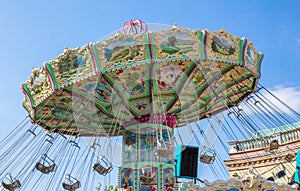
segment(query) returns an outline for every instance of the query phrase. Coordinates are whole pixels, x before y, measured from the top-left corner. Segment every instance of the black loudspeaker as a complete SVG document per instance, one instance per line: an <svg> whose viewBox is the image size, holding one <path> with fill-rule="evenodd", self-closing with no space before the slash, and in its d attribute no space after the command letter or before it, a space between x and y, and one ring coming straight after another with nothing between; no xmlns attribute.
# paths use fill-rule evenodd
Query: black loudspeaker
<svg viewBox="0 0 300 191"><path fill-rule="evenodd" d="M198 158L199 149L198 147L183 145L177 145L175 151L175 161L176 159L175 168L175 176L181 178L197 178Z"/></svg>

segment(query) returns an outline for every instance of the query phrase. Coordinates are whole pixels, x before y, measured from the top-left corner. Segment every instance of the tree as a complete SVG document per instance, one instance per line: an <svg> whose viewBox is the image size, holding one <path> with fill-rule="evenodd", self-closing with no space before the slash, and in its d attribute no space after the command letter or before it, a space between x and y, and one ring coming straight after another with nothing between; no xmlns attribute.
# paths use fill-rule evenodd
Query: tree
<svg viewBox="0 0 300 191"><path fill-rule="evenodd" d="M172 46L175 47L177 42L177 40L175 36L172 36L168 37L167 41L168 39L168 46Z"/></svg>
<svg viewBox="0 0 300 191"><path fill-rule="evenodd" d="M96 187L96 191L100 191L100 190L102 186L101 182L100 184L99 182L98 185Z"/></svg>

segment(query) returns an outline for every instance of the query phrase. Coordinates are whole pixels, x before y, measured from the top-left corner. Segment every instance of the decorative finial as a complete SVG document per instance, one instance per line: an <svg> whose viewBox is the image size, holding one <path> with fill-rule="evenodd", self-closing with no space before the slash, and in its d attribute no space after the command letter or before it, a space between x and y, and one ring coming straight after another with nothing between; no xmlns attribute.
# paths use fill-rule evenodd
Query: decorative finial
<svg viewBox="0 0 300 191"><path fill-rule="evenodd" d="M148 28L146 24L144 23L146 22L144 22L139 19L138 19L135 21L130 20L129 22L125 22L123 26L123 34L132 34L134 35L142 33L148 32Z"/></svg>

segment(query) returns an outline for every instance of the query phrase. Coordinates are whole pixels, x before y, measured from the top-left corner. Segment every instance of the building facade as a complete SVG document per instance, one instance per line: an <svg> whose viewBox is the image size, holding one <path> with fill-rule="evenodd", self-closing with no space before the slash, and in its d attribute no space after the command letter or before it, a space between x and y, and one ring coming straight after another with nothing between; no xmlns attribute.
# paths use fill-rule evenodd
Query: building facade
<svg viewBox="0 0 300 191"><path fill-rule="evenodd" d="M263 131L255 133L249 140L229 141L230 148L229 155L230 159L225 161L225 165L227 166L231 178L241 178L249 169L253 169L254 173L259 175L268 180L287 184L293 181L294 174L296 167L296 154L300 149L300 122Z"/></svg>

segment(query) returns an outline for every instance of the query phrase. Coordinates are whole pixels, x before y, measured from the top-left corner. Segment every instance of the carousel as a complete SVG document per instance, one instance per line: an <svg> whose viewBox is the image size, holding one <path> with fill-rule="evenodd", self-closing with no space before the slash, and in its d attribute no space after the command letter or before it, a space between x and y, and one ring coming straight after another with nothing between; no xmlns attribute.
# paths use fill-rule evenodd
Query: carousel
<svg viewBox="0 0 300 191"><path fill-rule="evenodd" d="M298 186L266 181L263 176L256 175L251 167L243 177L230 179L219 150L223 149L228 152L226 141L238 140L240 136L249 137L263 129L268 129L285 124L292 124L300 120L300 115L282 102L258 82L261 75L260 70L263 54L257 51L251 41L231 34L224 29L213 32L206 30L193 30L182 28L176 25L159 27L155 25L147 25L142 20L131 21L123 25L122 29L101 41L88 44L80 48L65 48L64 52L55 59L44 63L40 68L33 69L30 78L20 86L25 96L23 107L28 111L28 116L8 135L1 141L0 172L2 190L56 190L82 191L101 190L148 191L203 190L295 190ZM210 170L216 179L208 179L200 173L202 167ZM269 141L264 147L270 147L273 143ZM217 141L221 146L215 146Z"/></svg>

